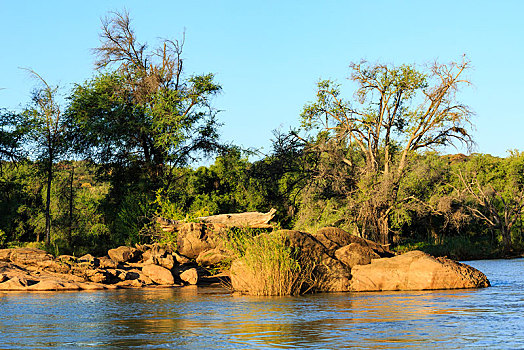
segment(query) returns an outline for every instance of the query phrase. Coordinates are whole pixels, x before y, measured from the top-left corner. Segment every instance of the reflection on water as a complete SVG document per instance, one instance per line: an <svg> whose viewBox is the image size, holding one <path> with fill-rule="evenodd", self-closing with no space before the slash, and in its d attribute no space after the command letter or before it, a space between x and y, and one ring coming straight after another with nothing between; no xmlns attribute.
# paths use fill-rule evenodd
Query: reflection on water
<svg viewBox="0 0 524 350"><path fill-rule="evenodd" d="M524 313L523 278L524 259L511 260L474 261L469 263L487 274L494 286L488 289L423 292L357 293L318 294L300 297L256 297L233 295L220 288L187 288L49 293L0 293L0 348L7 349L59 347L64 348L103 348L126 349L132 348L217 349L313 348L334 349L361 348L377 349L406 348L440 348L451 349L474 348L521 348L524 343L523 317Z"/></svg>

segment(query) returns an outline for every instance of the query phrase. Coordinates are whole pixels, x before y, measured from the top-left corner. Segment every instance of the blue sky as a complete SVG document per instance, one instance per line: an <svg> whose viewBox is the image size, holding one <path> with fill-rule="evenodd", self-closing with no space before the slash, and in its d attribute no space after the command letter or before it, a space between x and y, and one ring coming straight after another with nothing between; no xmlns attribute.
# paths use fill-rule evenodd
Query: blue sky
<svg viewBox="0 0 524 350"><path fill-rule="evenodd" d="M94 58L91 49L99 45L100 19L110 11L126 8L130 13L138 39L154 45L159 38L180 38L185 29L186 41L184 52L186 73L214 73L224 92L213 102L220 111L219 118L224 125L221 129L222 139L248 147L262 148L268 153L273 130L279 128L286 130L299 124L299 115L304 104L314 99L316 82L321 78L331 78L348 85L346 97L351 97L351 87L347 80L349 63L363 59L396 64L411 63L424 64L436 59L442 62L457 60L465 53L475 67L468 75L475 86L460 93L460 99L475 111L473 136L478 145L475 151L504 156L508 149L524 150L524 113L521 109L524 53L524 1L305 1L93 1L89 2L65 1L22 1L0 0L0 89L0 107L16 109L28 102L35 81L17 67L30 67L43 76L49 83L62 85L66 94L74 83L81 83L94 75Z"/></svg>

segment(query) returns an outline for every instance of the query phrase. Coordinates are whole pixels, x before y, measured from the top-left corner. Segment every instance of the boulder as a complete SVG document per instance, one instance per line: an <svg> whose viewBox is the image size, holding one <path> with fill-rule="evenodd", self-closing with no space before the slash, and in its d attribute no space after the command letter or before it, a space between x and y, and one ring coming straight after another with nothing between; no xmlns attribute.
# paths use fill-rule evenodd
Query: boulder
<svg viewBox="0 0 524 350"><path fill-rule="evenodd" d="M353 235L342 229L333 227L325 227L318 230L313 236L325 246L331 256L333 256L336 250L340 248L351 244L352 243L357 243L364 247L368 247L371 249L381 257L390 257L395 256L395 253L390 250L386 247L369 240Z"/></svg>
<svg viewBox="0 0 524 350"><path fill-rule="evenodd" d="M199 278L198 273L196 268L191 268L187 270L186 270L181 273L180 273L179 277L182 281L186 282L191 285L196 285L198 282Z"/></svg>
<svg viewBox="0 0 524 350"><path fill-rule="evenodd" d="M142 270L143 274L150 278L154 283L162 285L170 285L174 284L174 279L173 275L170 270L160 266L151 264L152 265L145 265Z"/></svg>
<svg viewBox="0 0 524 350"><path fill-rule="evenodd" d="M488 287L490 285L486 276L481 272L467 265L445 258L435 258L421 251L412 251L395 257L389 258L373 259L369 265L355 265L351 271L352 277L350 290L359 292L365 291L423 290L474 288Z"/></svg>
<svg viewBox="0 0 524 350"><path fill-rule="evenodd" d="M99 258L98 259L99 267L103 269L116 269L118 265L119 264L108 257L101 257Z"/></svg>
<svg viewBox="0 0 524 350"><path fill-rule="evenodd" d="M109 255L110 259L117 263L123 263L136 260L140 254L140 252L135 248L125 246L121 246L119 247L114 249L110 249L108 252L108 257Z"/></svg>
<svg viewBox="0 0 524 350"><path fill-rule="evenodd" d="M335 252L335 257L346 266L350 269L357 265L365 265L371 263L371 260L380 258L380 256L372 249L368 246L363 246L357 243L352 243L348 245L338 249Z"/></svg>
<svg viewBox="0 0 524 350"><path fill-rule="evenodd" d="M177 236L177 248L179 254L191 259L196 259L200 253L217 247L220 243L218 237L225 229L225 225L217 224L191 223L184 223L179 229Z"/></svg>

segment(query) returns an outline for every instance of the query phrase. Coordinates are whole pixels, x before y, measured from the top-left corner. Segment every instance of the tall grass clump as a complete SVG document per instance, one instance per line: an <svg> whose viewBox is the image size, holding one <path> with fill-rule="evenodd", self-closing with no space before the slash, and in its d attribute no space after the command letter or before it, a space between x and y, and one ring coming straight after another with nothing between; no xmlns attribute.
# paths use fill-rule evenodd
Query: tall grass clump
<svg viewBox="0 0 524 350"><path fill-rule="evenodd" d="M302 252L299 248L291 246L285 235L279 232L257 234L253 230L245 229L237 230L229 232L226 245L243 264L246 274L244 279L246 283L244 292L251 295L266 296L300 295L308 292L315 288L316 284L314 272L317 265L317 260L309 254Z"/></svg>

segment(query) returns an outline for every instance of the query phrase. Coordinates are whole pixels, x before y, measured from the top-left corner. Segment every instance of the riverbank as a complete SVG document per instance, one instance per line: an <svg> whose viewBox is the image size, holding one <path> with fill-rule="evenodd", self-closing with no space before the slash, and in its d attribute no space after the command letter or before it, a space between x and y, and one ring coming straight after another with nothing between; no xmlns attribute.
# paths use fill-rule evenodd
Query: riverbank
<svg viewBox="0 0 524 350"><path fill-rule="evenodd" d="M222 224L196 223L176 223L177 244L137 245L133 247L122 246L109 250L106 256L96 257L88 254L81 257L63 255L56 257L36 248L0 249L0 290L17 291L112 289L117 288L138 288L156 286L206 285L213 283L223 283L235 291L255 295L295 295L314 292L350 292L397 290L424 290L489 287L489 281L483 273L467 265L445 258L431 256L421 251L413 251L397 255L386 247L353 235L338 228L326 227L313 234L299 231L285 230L261 233L248 230L233 230Z"/></svg>

